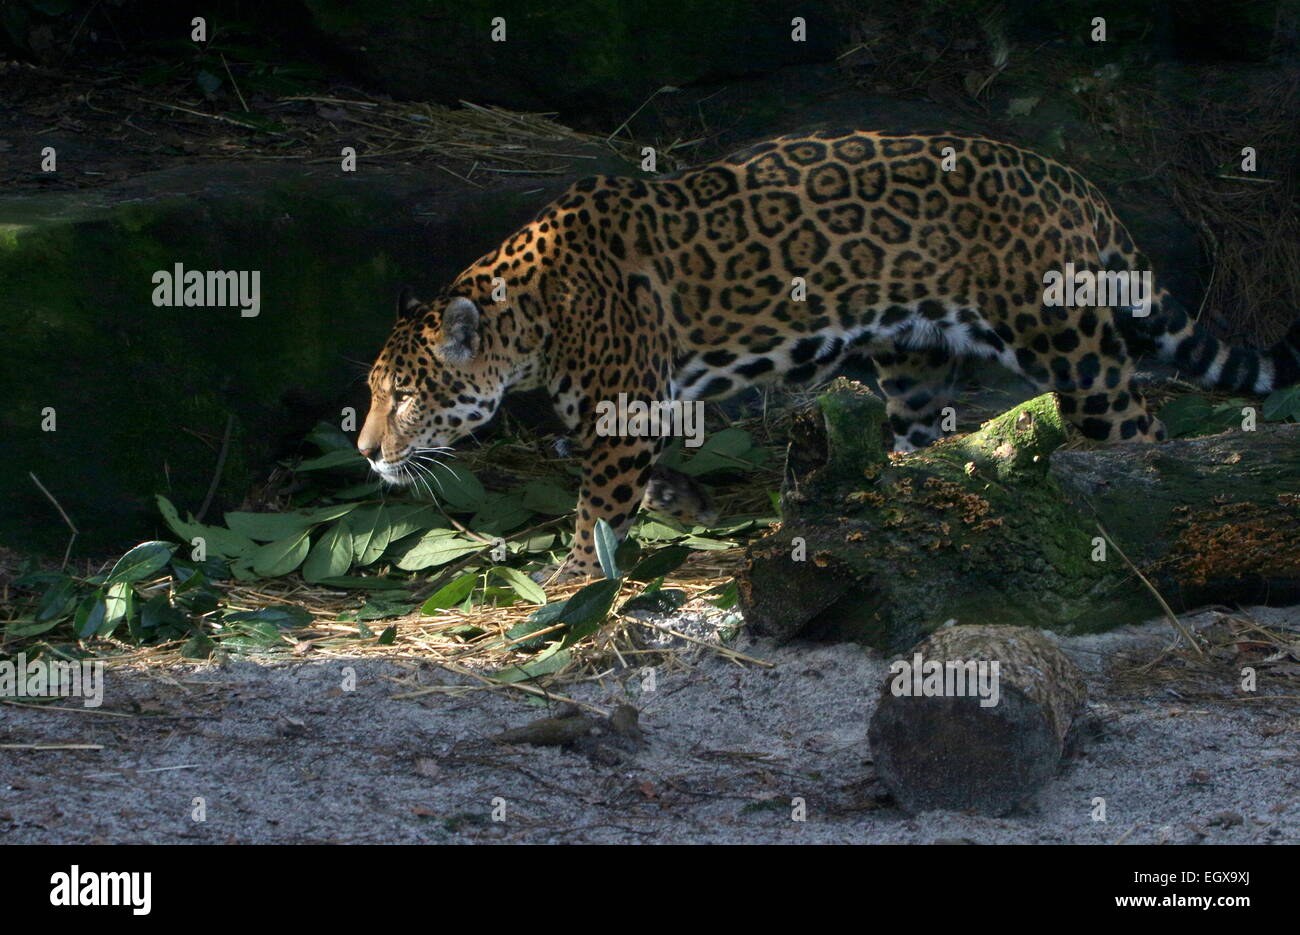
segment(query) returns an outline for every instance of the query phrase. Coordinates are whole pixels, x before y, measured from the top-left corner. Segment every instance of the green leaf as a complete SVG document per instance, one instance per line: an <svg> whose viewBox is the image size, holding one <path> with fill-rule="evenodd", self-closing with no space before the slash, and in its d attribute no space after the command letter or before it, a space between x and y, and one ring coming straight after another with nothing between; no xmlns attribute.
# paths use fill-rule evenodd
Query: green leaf
<svg viewBox="0 0 1300 935"><path fill-rule="evenodd" d="M256 649L281 648L286 645L282 632L282 628L275 622L257 619L247 619L229 623L223 620L223 625L216 635L223 647L234 649Z"/></svg>
<svg viewBox="0 0 1300 935"><path fill-rule="evenodd" d="M409 592L378 592L367 597L367 601L356 613L357 621L376 620L405 615L416 609L417 604L409 600Z"/></svg>
<svg viewBox="0 0 1300 935"><path fill-rule="evenodd" d="M531 534L522 539L513 539L508 544L508 549L515 554L526 554L546 552L555 547L557 535L554 531L543 530Z"/></svg>
<svg viewBox="0 0 1300 935"><path fill-rule="evenodd" d="M180 520L177 510L164 496L158 495L157 500L160 511L169 528L188 545L197 537L204 539L206 553L228 559L235 558L251 553L256 547L255 543L247 537L227 528L203 525L194 521L192 517L188 522Z"/></svg>
<svg viewBox="0 0 1300 935"><path fill-rule="evenodd" d="M262 577L276 577L288 574L298 567L307 557L310 547L309 533L306 528L299 532L258 548L251 556L253 572Z"/></svg>
<svg viewBox="0 0 1300 935"><path fill-rule="evenodd" d="M415 570L442 565L468 554L483 549L484 545L474 540L470 540L447 530L432 530L427 534L398 561L398 567L404 570Z"/></svg>
<svg viewBox="0 0 1300 935"><path fill-rule="evenodd" d="M305 580L312 583L318 583L323 579L341 576L348 571L351 566L353 557L353 547L352 538L345 520L340 520L328 529L312 547L303 565L302 574Z"/></svg>
<svg viewBox="0 0 1300 935"><path fill-rule="evenodd" d="M332 492L331 496L335 499L360 499L370 497L381 489L384 482L377 480L349 486Z"/></svg>
<svg viewBox="0 0 1300 935"><path fill-rule="evenodd" d="M392 538L392 526L388 513L379 505L371 505L360 508L348 516L347 524L352 536L353 560L359 566L366 566L377 560L384 552Z"/></svg>
<svg viewBox="0 0 1300 935"><path fill-rule="evenodd" d="M247 623L264 623L283 629L307 626L313 622L312 614L303 607L292 605L275 605L256 610L234 612L225 614L221 622L223 626Z"/></svg>
<svg viewBox="0 0 1300 935"><path fill-rule="evenodd" d="M520 603L521 599L518 593L512 587L496 585L489 585L482 590L482 603L491 606L510 606Z"/></svg>
<svg viewBox="0 0 1300 935"><path fill-rule="evenodd" d="M21 619L10 622L5 628L5 634L7 639L14 639L33 636L48 631L60 623L59 619L42 622ZM78 620L81 620L81 611L79 607L73 622L75 631L79 626Z"/></svg>
<svg viewBox="0 0 1300 935"><path fill-rule="evenodd" d="M560 617L570 627L563 644L569 646L598 629L605 620L622 583L616 579L605 579L585 586L566 601Z"/></svg>
<svg viewBox="0 0 1300 935"><path fill-rule="evenodd" d="M227 577L228 563L223 559L216 557L208 558L200 562L190 560L174 553L170 562L173 569L173 576L178 583L184 583L196 574L200 574L200 581L207 580L221 580Z"/></svg>
<svg viewBox="0 0 1300 935"><path fill-rule="evenodd" d="M435 473L434 489L439 501L454 511L472 513L482 509L487 500L486 491L476 477L466 469L457 465L441 462Z"/></svg>
<svg viewBox="0 0 1300 935"><path fill-rule="evenodd" d="M593 532L597 558L603 572L608 579L620 579L621 575L615 557L619 542L617 536L608 522L603 518L597 518Z"/></svg>
<svg viewBox="0 0 1300 935"><path fill-rule="evenodd" d="M735 606L738 601L738 588L737 583L734 579L729 582L706 592L703 596L711 598L714 605L722 609L729 609Z"/></svg>
<svg viewBox="0 0 1300 935"><path fill-rule="evenodd" d="M433 615L440 611L457 605L473 592L478 580L478 572L469 572L456 578L444 585L432 594L424 603L421 608L421 613L427 615Z"/></svg>
<svg viewBox="0 0 1300 935"><path fill-rule="evenodd" d="M695 536L691 536L681 541L683 545L698 550L710 551L711 550L725 550L735 547L736 543L733 541L722 540L709 537Z"/></svg>
<svg viewBox="0 0 1300 935"><path fill-rule="evenodd" d="M546 601L546 595L543 588L522 571L504 566L492 566L491 573L504 579L518 596L528 603L545 605Z"/></svg>
<svg viewBox="0 0 1300 935"><path fill-rule="evenodd" d="M395 642L396 632L396 625L390 625L382 632L377 641L377 645L391 645Z"/></svg>
<svg viewBox="0 0 1300 935"><path fill-rule="evenodd" d="M576 507L577 495L575 491L569 491L547 481L534 480L526 484L522 491L522 503L524 507L542 515L553 516L564 515L573 511Z"/></svg>
<svg viewBox="0 0 1300 935"><path fill-rule="evenodd" d="M177 568L175 576L176 581L172 589L173 593L178 595L207 584L207 578L202 572L194 571L182 577L182 573Z"/></svg>
<svg viewBox="0 0 1300 935"><path fill-rule="evenodd" d="M236 580L245 581L257 580L258 576L253 570L252 561L250 557L244 557L232 562L230 568L232 575Z"/></svg>
<svg viewBox="0 0 1300 935"><path fill-rule="evenodd" d="M632 611L646 611L656 613L670 613L681 607L688 599L687 593L683 590L672 588L657 588L636 596L625 602L620 609L620 613Z"/></svg>
<svg viewBox="0 0 1300 935"><path fill-rule="evenodd" d="M344 503L308 510L299 510L281 513L230 512L225 514L226 521L230 528L251 539L265 542L285 539L307 530L314 525L343 517L358 507L356 503Z"/></svg>
<svg viewBox="0 0 1300 935"><path fill-rule="evenodd" d="M348 517L348 527L351 532L354 562L359 566L366 566L378 560L392 543L416 532L441 527L445 523L433 504L378 504L361 507Z"/></svg>
<svg viewBox="0 0 1300 935"><path fill-rule="evenodd" d="M639 539L647 541L665 541L679 539L687 534L685 528L673 520L644 520L635 527L635 534Z"/></svg>
<svg viewBox="0 0 1300 935"><path fill-rule="evenodd" d="M186 617L172 605L166 594L157 594L141 607L138 629L132 634L138 638L149 638L160 635L160 631L169 628L179 629L185 625Z"/></svg>
<svg viewBox="0 0 1300 935"><path fill-rule="evenodd" d="M315 445L323 452L346 450L359 454L352 439L337 426L321 420L312 429L305 440Z"/></svg>
<svg viewBox="0 0 1300 935"><path fill-rule="evenodd" d="M1264 419L1271 421L1300 421L1300 384L1274 391L1263 401L1262 412Z"/></svg>
<svg viewBox="0 0 1300 935"><path fill-rule="evenodd" d="M316 583L330 587L346 589L358 589L385 590L405 588L409 582L403 580L366 576L339 576L323 578Z"/></svg>
<svg viewBox="0 0 1300 935"><path fill-rule="evenodd" d="M643 551L639 542L630 536L626 536L615 551L615 562L620 570L635 566L640 559Z"/></svg>
<svg viewBox="0 0 1300 935"><path fill-rule="evenodd" d="M96 634L104 623L106 614L105 594L103 590L98 590L88 602L84 602L78 610L75 622L77 635L81 639L87 639Z"/></svg>
<svg viewBox="0 0 1300 935"><path fill-rule="evenodd" d="M173 591L177 603L185 608L190 614L200 615L208 613L218 608L220 600L220 593L210 587L204 586L199 586L193 589Z"/></svg>
<svg viewBox="0 0 1300 935"><path fill-rule="evenodd" d="M506 638L511 641L520 640L514 644L514 648L523 651L531 651L540 649L547 640L555 640L561 636L560 632L549 633L532 640L522 639L532 634L547 629L555 625L556 621L552 620L538 619L536 613L527 619L511 627L506 633ZM558 605L548 605L562 608L562 603Z"/></svg>
<svg viewBox="0 0 1300 935"><path fill-rule="evenodd" d="M1172 437L1182 437L1218 433L1241 424L1241 406L1235 401L1217 406L1202 396L1187 395L1172 400L1160 410L1159 417L1164 424L1167 432Z"/></svg>
<svg viewBox="0 0 1300 935"><path fill-rule="evenodd" d="M365 467L368 463L354 447L349 449L330 451L320 456L300 462L294 470L300 472L311 471L342 467Z"/></svg>
<svg viewBox="0 0 1300 935"><path fill-rule="evenodd" d="M491 674L492 678L505 683L513 683L525 681L560 671L570 663L570 655L566 649L562 649L559 643L555 643L547 650L539 654L536 659L524 664L511 667Z"/></svg>
<svg viewBox="0 0 1300 935"><path fill-rule="evenodd" d="M102 622L96 634L102 638L107 638L123 620L129 619L134 613L134 590L129 582L120 582L110 585L107 589L104 605L105 610Z"/></svg>
<svg viewBox="0 0 1300 935"><path fill-rule="evenodd" d="M439 528L447 529L447 522L433 503L413 503L411 504L392 504L384 506L390 522L392 542L417 532Z"/></svg>
<svg viewBox="0 0 1300 935"><path fill-rule="evenodd" d="M173 544L160 541L149 541L139 544L130 550L117 561L106 579L105 583L111 585L123 582L135 582L150 578L168 564L175 549Z"/></svg>
<svg viewBox="0 0 1300 935"><path fill-rule="evenodd" d="M727 522L708 527L693 527L711 533L713 537L723 537L751 531L758 527L766 527L780 521L778 517L767 515L750 515L741 517L732 517Z"/></svg>
<svg viewBox="0 0 1300 935"><path fill-rule="evenodd" d="M745 430L733 427L711 435L701 447L694 449L692 455L680 468L686 475L697 476L717 470L743 468L760 463L767 458L767 451L754 447L751 435Z"/></svg>
<svg viewBox="0 0 1300 935"><path fill-rule="evenodd" d="M524 506L520 497L513 494L494 494L488 494L483 507L473 516L468 525L471 529L489 535L501 535L525 523L534 515L531 510Z"/></svg>
<svg viewBox="0 0 1300 935"><path fill-rule="evenodd" d="M71 578L65 575L44 592L35 614L35 622L43 622L61 619L71 610L71 605L75 596L76 584Z"/></svg>
<svg viewBox="0 0 1300 935"><path fill-rule="evenodd" d="M264 513L230 512L225 514L226 521L231 529L249 538L260 542L277 541L293 537L306 532L312 524L307 518L297 513Z"/></svg>
<svg viewBox="0 0 1300 935"><path fill-rule="evenodd" d="M14 586L24 589L35 589L43 585L50 585L69 578L68 574L61 572L47 572L35 571L20 576L11 581Z"/></svg>
<svg viewBox="0 0 1300 935"><path fill-rule="evenodd" d="M528 620L539 624L544 627L560 621L567 605L567 600L547 604L530 614Z"/></svg>
<svg viewBox="0 0 1300 935"><path fill-rule="evenodd" d="M644 582L666 575L679 568L691 553L692 549L682 546L669 546L658 550L639 563L628 576L632 580Z"/></svg>

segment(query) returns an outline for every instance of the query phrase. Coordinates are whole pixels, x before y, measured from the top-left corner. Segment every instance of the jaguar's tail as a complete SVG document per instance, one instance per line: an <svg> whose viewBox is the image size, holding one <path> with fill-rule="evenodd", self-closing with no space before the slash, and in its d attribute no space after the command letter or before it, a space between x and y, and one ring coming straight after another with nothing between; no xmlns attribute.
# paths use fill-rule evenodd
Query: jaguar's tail
<svg viewBox="0 0 1300 935"><path fill-rule="evenodd" d="M1216 337L1202 324L1191 317L1176 297L1156 286L1147 316L1134 315L1132 308L1116 308L1115 320L1131 354L1154 356L1177 367L1181 376L1213 389L1262 395L1300 382L1300 318L1276 345L1263 349L1227 345ZM1098 189L1081 180L1095 208L1093 219L1103 267L1149 272L1152 266Z"/></svg>
<svg viewBox="0 0 1300 935"><path fill-rule="evenodd" d="M1154 356L1177 367L1181 376L1213 389L1262 395L1300 382L1300 321L1296 322L1282 339L1270 348L1260 349L1229 345L1212 335L1205 326L1191 318L1184 307L1169 293L1159 289L1146 317L1135 316L1130 309L1117 309L1117 323L1131 352Z"/></svg>

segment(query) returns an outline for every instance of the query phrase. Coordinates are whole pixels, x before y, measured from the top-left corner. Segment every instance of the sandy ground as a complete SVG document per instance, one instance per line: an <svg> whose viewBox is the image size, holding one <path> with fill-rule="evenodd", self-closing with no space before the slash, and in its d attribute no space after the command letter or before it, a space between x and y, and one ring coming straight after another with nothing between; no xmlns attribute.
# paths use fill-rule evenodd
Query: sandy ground
<svg viewBox="0 0 1300 935"><path fill-rule="evenodd" d="M496 744L491 737L548 713L515 694L485 691L392 698L421 687L458 684L461 678L413 661L338 660L273 664L246 662L155 672L109 671L102 713L0 706L0 744L79 743L103 745L98 751L0 749L0 843L592 842L859 843L1300 843L1300 703L1295 696L1247 703L1220 698L1191 700L1162 683L1123 688L1110 677L1116 658L1149 659L1170 641L1168 624L1156 622L1099 636L1067 638L1061 643L1089 676L1091 726L1057 777L1020 811L999 820L944 812L910 816L894 807L873 771L865 738L867 721L886 668L884 660L852 645L773 645L740 637L734 647L777 664L771 669L742 665L702 649L688 662L658 667L652 692L635 672L577 686L572 696L606 708L629 702L640 709L641 745L618 741L584 751ZM1300 608L1253 610L1262 623L1300 625ZM1093 799L1106 799L1107 821L1093 820ZM807 820L792 821L792 800L804 800ZM342 690L350 668L356 690Z"/></svg>

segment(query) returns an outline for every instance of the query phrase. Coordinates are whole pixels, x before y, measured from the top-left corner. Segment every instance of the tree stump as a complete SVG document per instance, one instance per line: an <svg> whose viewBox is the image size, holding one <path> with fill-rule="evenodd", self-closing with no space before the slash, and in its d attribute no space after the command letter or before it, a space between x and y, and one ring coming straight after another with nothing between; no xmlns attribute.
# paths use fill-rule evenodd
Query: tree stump
<svg viewBox="0 0 1300 935"><path fill-rule="evenodd" d="M883 446L884 404L863 386L840 378L797 420L791 432L780 527L750 545L738 583L742 607L752 628L782 641L797 636L855 640L892 653L913 645L950 618L965 624L1005 624L1092 632L1159 616L1162 607L1123 556L1132 561L1177 610L1209 601L1300 601L1300 426L1263 424L1255 431L1149 445L1120 445L1058 451L1069 435L1053 393L1016 406L968 435L950 437L909 455L887 455Z"/></svg>
<svg viewBox="0 0 1300 935"><path fill-rule="evenodd" d="M892 666L869 726L868 737L877 773L902 807L912 813L936 809L1003 815L1033 795L1058 770L1069 730L1086 701L1086 687L1079 671L1057 646L1035 629L1004 626L955 626L941 629ZM977 666L984 666L977 681L975 674Z"/></svg>

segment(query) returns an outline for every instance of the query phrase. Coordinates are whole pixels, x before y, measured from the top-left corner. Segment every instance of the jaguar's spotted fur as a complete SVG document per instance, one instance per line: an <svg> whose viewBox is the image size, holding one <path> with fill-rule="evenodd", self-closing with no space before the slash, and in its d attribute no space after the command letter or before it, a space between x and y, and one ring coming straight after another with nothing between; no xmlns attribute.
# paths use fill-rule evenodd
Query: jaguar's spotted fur
<svg viewBox="0 0 1300 935"><path fill-rule="evenodd" d="M594 413L601 401L720 398L763 380L797 384L821 379L853 353L873 358L900 450L933 441L951 389L954 361L963 356L993 358L1061 397L1062 409L1087 438L1112 441L1151 441L1164 436L1132 381L1135 354L1153 351L1209 386L1260 394L1300 377L1300 327L1270 351L1226 347L1193 322L1169 295L1156 287L1149 317L1135 318L1129 308L1044 306L1044 274L1065 268L1147 270L1148 264L1100 192L1077 172L1013 145L961 135L917 136L854 133L777 139L702 168L655 180L601 177L581 181L496 249L473 264L431 305L409 303L370 373L372 404L358 444L381 474L396 481L400 463L422 448L449 444L491 418L506 390L543 386L587 453L570 572L594 572L593 525L601 516L623 531L640 503L662 438L600 435Z"/></svg>

